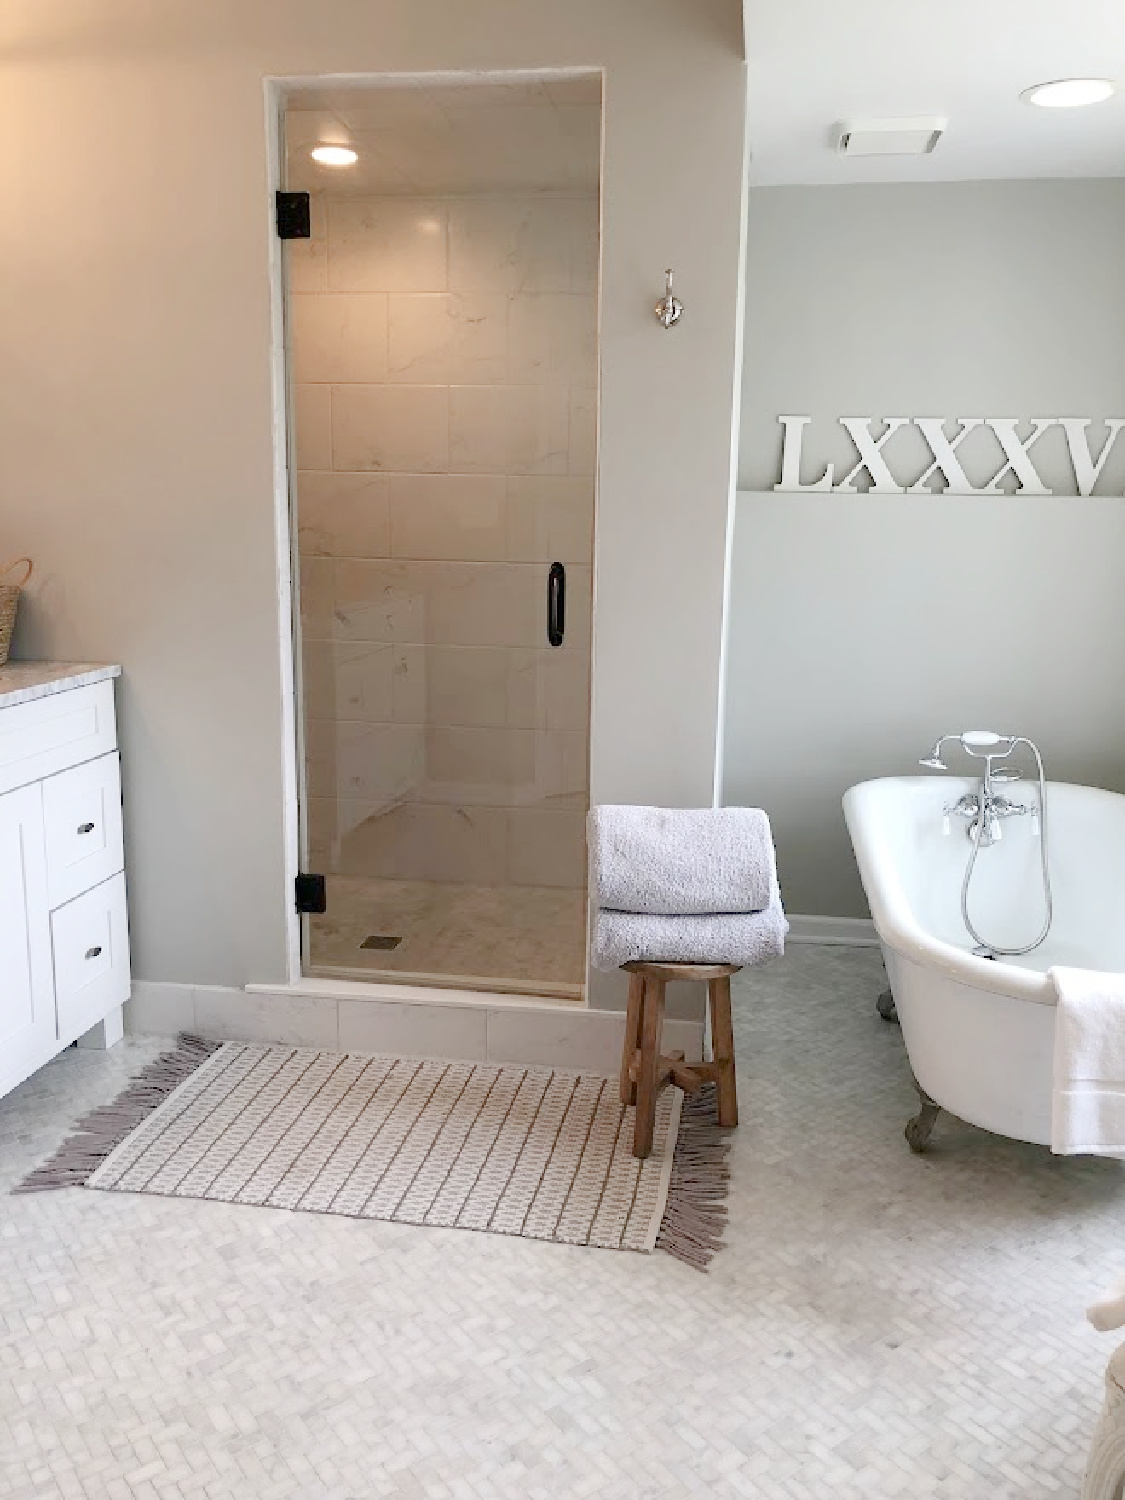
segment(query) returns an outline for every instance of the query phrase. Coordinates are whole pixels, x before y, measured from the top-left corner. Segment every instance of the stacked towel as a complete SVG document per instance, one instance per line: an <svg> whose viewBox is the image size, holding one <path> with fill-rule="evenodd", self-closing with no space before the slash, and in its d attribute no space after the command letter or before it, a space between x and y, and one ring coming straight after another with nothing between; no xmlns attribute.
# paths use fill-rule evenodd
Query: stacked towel
<svg viewBox="0 0 1125 1500"><path fill-rule="evenodd" d="M600 910L596 913L592 941L592 962L597 969L610 970L632 961L643 960L682 963L758 964L783 954L787 927L779 893L766 909L752 914L679 915L652 915Z"/></svg>
<svg viewBox="0 0 1125 1500"><path fill-rule="evenodd" d="M1049 970L1058 995L1053 1056L1052 1151L1059 1154L1092 1154L1125 1159L1125 975L1058 967Z"/></svg>
<svg viewBox="0 0 1125 1500"><path fill-rule="evenodd" d="M678 915L760 912L768 906L775 877L774 854L768 817L757 808L666 809L650 807L608 805L593 809L588 819L597 906L620 912Z"/></svg>
<svg viewBox="0 0 1125 1500"><path fill-rule="evenodd" d="M596 968L610 970L635 960L693 963L758 964L782 953L788 925L783 912L768 816L759 809L740 808L669 810L649 807L602 806L590 812L591 894L596 906L591 955Z"/></svg>

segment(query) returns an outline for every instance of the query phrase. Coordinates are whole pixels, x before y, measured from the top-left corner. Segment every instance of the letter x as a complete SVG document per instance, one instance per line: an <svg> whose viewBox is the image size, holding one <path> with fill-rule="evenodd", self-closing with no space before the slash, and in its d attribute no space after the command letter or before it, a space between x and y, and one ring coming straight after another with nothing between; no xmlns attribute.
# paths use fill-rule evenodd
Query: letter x
<svg viewBox="0 0 1125 1500"><path fill-rule="evenodd" d="M1017 436L1015 419L997 419L987 418L986 423L995 434L1004 451L1006 461L980 493L1001 493L1000 482L1009 471L1017 478L1020 493L1042 495L1051 493L1043 483L1029 458L1029 450L1043 433L1056 423L1056 419L1032 419L1033 430L1025 443Z"/></svg>
<svg viewBox="0 0 1125 1500"><path fill-rule="evenodd" d="M915 422L922 432L934 455L934 462L918 480L904 492L909 493L928 491L928 481L939 468L947 481L947 492L954 494L967 494L980 493L970 483L956 455L956 450L969 432L983 424L983 418L971 418L957 419L961 429L951 442L944 434L942 418L916 418Z"/></svg>
<svg viewBox="0 0 1125 1500"><path fill-rule="evenodd" d="M872 439L868 419L857 417L840 417L839 422L846 428L854 443L859 454L859 461L847 475L834 487L838 490L854 490L858 487L853 482L860 470L866 468L871 478L871 493L902 493L902 486L894 478L880 452L886 441L900 428L908 423L910 419L903 417L886 418L887 429L877 441Z"/></svg>

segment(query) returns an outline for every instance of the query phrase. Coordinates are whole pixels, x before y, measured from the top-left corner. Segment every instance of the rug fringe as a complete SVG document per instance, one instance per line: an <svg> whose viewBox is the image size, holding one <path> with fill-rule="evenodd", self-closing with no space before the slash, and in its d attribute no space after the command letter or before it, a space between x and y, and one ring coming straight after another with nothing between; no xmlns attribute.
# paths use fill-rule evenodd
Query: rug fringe
<svg viewBox="0 0 1125 1500"><path fill-rule="evenodd" d="M729 1163L730 1139L716 1124L715 1089L710 1085L694 1097L685 1096L681 1110L679 1132L674 1153L667 1203L655 1247L704 1272L715 1255L723 1246L728 1213L726 1201L730 1177Z"/></svg>
<svg viewBox="0 0 1125 1500"><path fill-rule="evenodd" d="M182 1032L174 1050L162 1054L140 1071L111 1103L97 1107L80 1120L71 1134L48 1161L34 1170L12 1189L13 1193L48 1191L73 1186L82 1186L118 1145L222 1044Z"/></svg>

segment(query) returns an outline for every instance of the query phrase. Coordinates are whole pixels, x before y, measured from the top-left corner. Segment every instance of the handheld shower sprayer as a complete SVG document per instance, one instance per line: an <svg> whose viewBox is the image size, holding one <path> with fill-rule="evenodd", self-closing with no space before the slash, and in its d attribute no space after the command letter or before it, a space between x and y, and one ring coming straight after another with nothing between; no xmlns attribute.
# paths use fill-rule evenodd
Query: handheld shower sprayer
<svg viewBox="0 0 1125 1500"><path fill-rule="evenodd" d="M941 757L941 751L944 744L951 736L946 735L939 738L929 756L920 759L919 764L924 767L944 771L949 769Z"/></svg>
<svg viewBox="0 0 1125 1500"><path fill-rule="evenodd" d="M1041 945L1051 928L1053 907L1048 860L1045 770L1039 750L1027 737L1003 735L991 731L973 730L940 736L929 755L919 760L922 766L941 771L949 769L941 756L947 742L956 741L967 755L985 761L978 792L964 794L955 805L945 808L945 831L948 832L951 812L969 818L968 832L973 844L962 883L961 906L965 927L978 946L977 954L988 958L1018 956L1029 952ZM1036 939L1025 946L1004 948L985 943L976 930L967 911L969 890L979 851L1001 840L1001 820L1030 812L1032 832L1038 835L1045 914L1044 923ZM1021 775L1017 767L1006 764L994 770L994 761L1006 761L1020 744L1028 748L1035 760L1038 777L1038 807L1029 807L995 792L994 783L1017 781Z"/></svg>

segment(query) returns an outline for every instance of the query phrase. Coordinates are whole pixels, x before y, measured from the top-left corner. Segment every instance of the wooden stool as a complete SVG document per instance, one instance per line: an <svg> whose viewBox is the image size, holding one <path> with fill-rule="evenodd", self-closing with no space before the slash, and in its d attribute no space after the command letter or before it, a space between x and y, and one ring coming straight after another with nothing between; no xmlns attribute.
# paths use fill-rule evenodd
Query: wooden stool
<svg viewBox="0 0 1125 1500"><path fill-rule="evenodd" d="M696 1095L706 1081L714 1081L717 1087L719 1125L729 1128L738 1125L736 1079L729 979L742 965L709 965L635 961L622 966L630 976L625 1035L620 1082L621 1103L636 1106L633 1155L637 1158L646 1159L652 1152L657 1097L670 1081L690 1095ZM706 982L715 1061L686 1064L682 1052L667 1056L660 1052L667 982L675 980Z"/></svg>

